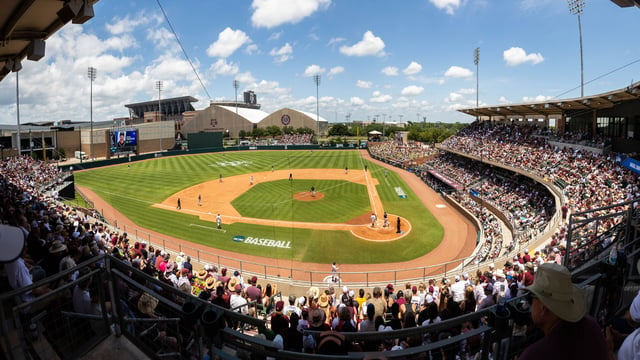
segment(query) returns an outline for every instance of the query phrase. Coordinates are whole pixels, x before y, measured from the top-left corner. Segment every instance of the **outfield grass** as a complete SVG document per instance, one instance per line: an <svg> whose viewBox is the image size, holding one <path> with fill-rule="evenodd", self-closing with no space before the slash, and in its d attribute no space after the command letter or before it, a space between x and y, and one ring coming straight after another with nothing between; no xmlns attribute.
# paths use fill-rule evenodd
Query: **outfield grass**
<svg viewBox="0 0 640 360"><path fill-rule="evenodd" d="M373 263L405 261L421 256L435 248L441 241L443 234L442 227L403 181L392 171L385 172L384 168L362 159L358 151L348 150L332 151L250 151L169 157L122 165L79 172L74 175L77 184L91 189L139 226L145 228L196 243L208 245L224 250L282 259L322 263ZM366 163L372 177L379 179L377 189L386 211L406 218L413 225L413 231L401 240L387 243L374 243L356 238L346 231L315 230L236 223L224 226L226 233L215 231L211 222L203 221L195 216L151 207L178 191L209 180L217 180L221 173L225 177L274 169L333 168L363 169ZM273 248L234 242L231 238L236 235L291 241L291 249ZM336 203L327 201L326 211L316 216L319 223L333 221L324 213L342 209ZM394 187L400 187L407 194L407 198L399 198ZM269 204L264 200L251 200L256 207L260 204ZM308 191L310 184L304 184L300 191ZM295 210L294 221L304 221L297 218L299 211Z"/></svg>

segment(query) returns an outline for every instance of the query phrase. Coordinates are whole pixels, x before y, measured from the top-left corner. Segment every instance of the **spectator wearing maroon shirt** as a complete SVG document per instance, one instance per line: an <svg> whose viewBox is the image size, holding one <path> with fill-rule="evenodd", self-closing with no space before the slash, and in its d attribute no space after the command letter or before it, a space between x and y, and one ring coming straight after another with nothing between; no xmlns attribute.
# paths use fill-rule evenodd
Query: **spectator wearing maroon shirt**
<svg viewBox="0 0 640 360"><path fill-rule="evenodd" d="M277 301L275 308L275 313L271 315L271 329L276 335L280 335L284 336L285 333L289 327L290 322L288 316L284 315L282 311L284 307L284 301Z"/></svg>

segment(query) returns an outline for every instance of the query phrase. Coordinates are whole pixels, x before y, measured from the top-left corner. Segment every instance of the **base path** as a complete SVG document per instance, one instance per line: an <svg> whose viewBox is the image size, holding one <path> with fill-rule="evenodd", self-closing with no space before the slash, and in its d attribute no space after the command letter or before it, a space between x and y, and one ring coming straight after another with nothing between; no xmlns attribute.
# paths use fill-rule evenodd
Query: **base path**
<svg viewBox="0 0 640 360"><path fill-rule="evenodd" d="M408 235L412 228L410 223L405 219L401 217L401 225L402 233L396 233L395 222L384 228L382 216L384 212L381 200L376 188L377 180L371 177L368 171L360 170L324 169L297 169L292 171L286 170L269 171L245 174L207 181L182 190L172 195L161 203L152 205L155 207L197 216L202 220L215 223L217 214L221 214L224 224L241 223L247 223L268 226L325 230L338 230L349 231L355 236L362 239L376 242L397 240ZM371 210L361 216L344 223L293 222L295 221L244 217L231 205L232 201L259 183L280 180L288 180L291 176L291 181L301 180L345 180L366 186L370 203ZM377 214L378 218L375 227L371 227L371 213ZM396 215L388 214L389 219L396 219ZM175 207L180 198L181 209Z"/></svg>
<svg viewBox="0 0 640 360"><path fill-rule="evenodd" d="M371 158L366 150L361 150L361 157L397 173L434 216L444 228L444 235L440 245L430 252L415 259L397 263L363 264L339 264L343 281L351 282L349 272L371 272L367 278L369 282L388 281L395 273L402 272L398 279L418 278L444 273L445 266L435 266L470 256L476 245L477 234L475 226L467 219L450 206L442 197L427 186L416 175ZM267 273L271 276L282 276L284 282L289 276L292 280L309 281L309 271L331 273L331 264L307 263L285 259L277 259L237 253L190 242L146 229L140 228L89 189L78 186L79 190L93 202L96 209L100 209L106 219L117 219L118 228L125 228L132 234L135 230L150 234L152 238L166 239L166 247L174 251L181 249L193 249L184 252L198 252L200 261L207 263L216 263L220 257L242 261L244 271L262 274L268 266ZM225 260L225 265L232 268L234 260ZM282 275L283 269L297 269L305 271L291 271ZM244 180L249 187L249 176L245 175ZM188 203L182 202L182 207L192 207ZM193 198L196 203L192 204L197 208L197 194ZM449 270L455 267L455 263L447 266ZM278 268L277 274L269 269ZM261 180L254 174L254 181ZM426 266L434 266L426 270L422 268ZM171 208L176 209L174 201ZM349 172L359 172L351 170Z"/></svg>

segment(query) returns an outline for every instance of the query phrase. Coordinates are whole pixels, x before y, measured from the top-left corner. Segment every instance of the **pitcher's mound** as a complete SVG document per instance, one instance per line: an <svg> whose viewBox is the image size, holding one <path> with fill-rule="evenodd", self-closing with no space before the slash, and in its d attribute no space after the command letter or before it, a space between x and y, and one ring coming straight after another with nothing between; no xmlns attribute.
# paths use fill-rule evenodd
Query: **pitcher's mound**
<svg viewBox="0 0 640 360"><path fill-rule="evenodd" d="M300 201L314 201L322 199L324 196L324 194L319 192L315 192L314 196L312 196L311 192L301 192L293 195L293 199Z"/></svg>

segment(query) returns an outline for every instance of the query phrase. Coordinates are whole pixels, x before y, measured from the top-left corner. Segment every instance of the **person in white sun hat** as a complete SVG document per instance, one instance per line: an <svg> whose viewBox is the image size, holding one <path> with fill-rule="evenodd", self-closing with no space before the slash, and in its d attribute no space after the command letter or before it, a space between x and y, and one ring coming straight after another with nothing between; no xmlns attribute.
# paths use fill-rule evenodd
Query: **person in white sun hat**
<svg viewBox="0 0 640 360"><path fill-rule="evenodd" d="M544 337L526 348L518 360L545 359L608 359L610 354L603 333L595 319L586 313L586 302L583 290L572 283L571 274L566 267L553 263L546 263L539 267L532 285L524 288L529 299L533 324L544 333Z"/></svg>

